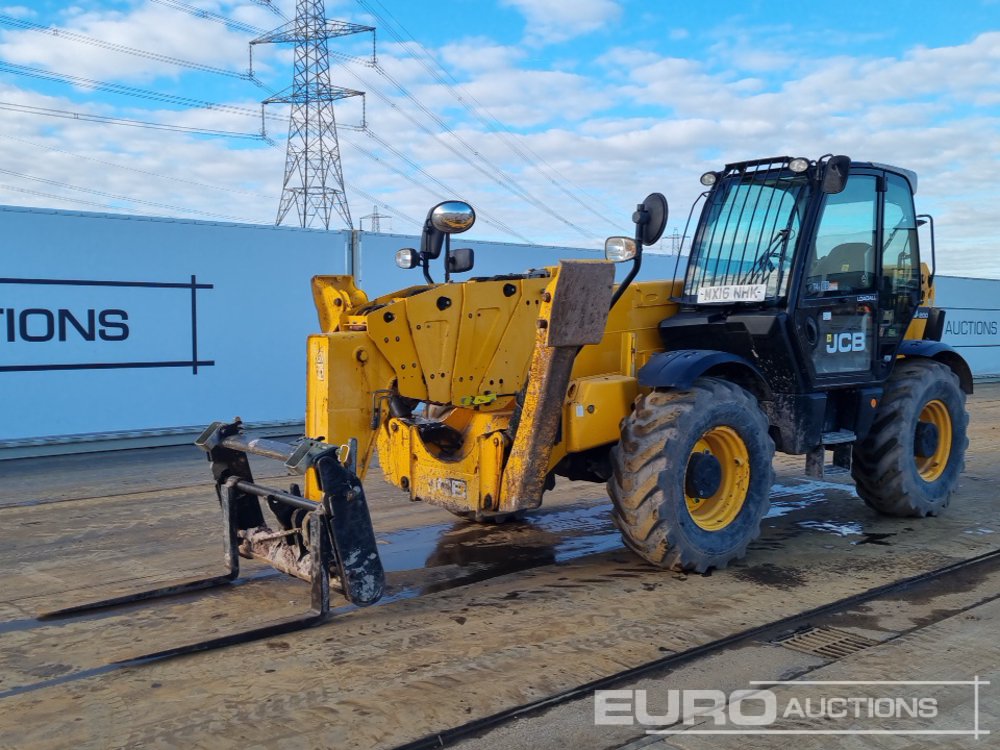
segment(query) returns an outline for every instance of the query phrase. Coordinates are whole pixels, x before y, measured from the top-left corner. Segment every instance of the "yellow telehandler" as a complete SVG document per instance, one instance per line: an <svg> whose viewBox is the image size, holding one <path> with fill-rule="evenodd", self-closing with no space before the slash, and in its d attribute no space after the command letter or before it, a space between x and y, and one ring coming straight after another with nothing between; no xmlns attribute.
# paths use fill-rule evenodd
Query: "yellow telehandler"
<svg viewBox="0 0 1000 750"><path fill-rule="evenodd" d="M851 468L860 498L880 513L898 516L932 516L944 509L957 485L967 445L965 395L972 392L971 370L959 354L940 341L945 312L933 306L933 220L914 213L915 173L897 167L828 155L817 159L781 157L734 163L701 176L703 205L681 278L637 281L644 247L657 242L667 222L667 201L654 193L635 209L635 236L608 238L604 260L562 262L556 267L456 282L450 276L473 269L473 250L451 248L450 236L470 229L476 214L465 202L445 201L429 211L419 246L398 251L396 264L423 272L423 283L370 300L350 276L316 276L312 284L320 331L309 337L305 438L293 444L246 438L239 422L212 424L196 443L208 453L224 515L227 574L97 604L104 606L217 584L237 577L239 556L258 558L312 583L312 609L306 616L184 648L207 648L313 624L328 612L331 579L354 604L371 604L382 594L383 573L361 482L376 456L386 480L408 495L477 522L503 522L538 507L556 476L607 483L615 521L628 548L655 566L696 571L719 568L744 555L768 509L774 451L806 456L806 472L821 477L828 449L836 465ZM250 453L279 457L303 482L285 491L257 485L250 471ZM930 265L921 257L917 227L930 224ZM626 278L616 287L613 262L631 262ZM443 259L444 283L433 282L430 263ZM265 521L260 500L272 510L274 521Z"/></svg>

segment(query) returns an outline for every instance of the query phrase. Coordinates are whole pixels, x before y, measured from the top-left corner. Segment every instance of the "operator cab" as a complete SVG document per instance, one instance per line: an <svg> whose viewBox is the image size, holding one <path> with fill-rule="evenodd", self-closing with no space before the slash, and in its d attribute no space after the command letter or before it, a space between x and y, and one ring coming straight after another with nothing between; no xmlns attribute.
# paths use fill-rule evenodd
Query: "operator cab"
<svg viewBox="0 0 1000 750"><path fill-rule="evenodd" d="M914 172L882 164L852 161L844 155L812 160L782 157L729 164L722 171L703 174L705 204L695 231L680 296L681 312L660 324L666 349L700 349L705 341L755 363L775 390L794 393L885 380L902 339L920 303L920 257L913 200L917 179Z"/></svg>

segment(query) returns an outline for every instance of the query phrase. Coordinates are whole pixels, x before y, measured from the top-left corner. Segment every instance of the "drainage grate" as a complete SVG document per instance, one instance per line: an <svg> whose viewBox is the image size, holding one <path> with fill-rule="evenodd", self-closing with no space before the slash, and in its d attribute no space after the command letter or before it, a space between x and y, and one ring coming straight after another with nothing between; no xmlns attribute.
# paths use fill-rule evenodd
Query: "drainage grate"
<svg viewBox="0 0 1000 750"><path fill-rule="evenodd" d="M876 641L844 631L832 628L822 627L810 627L777 639L776 643L801 652L817 655L830 659L839 659L862 650L871 646L878 645Z"/></svg>

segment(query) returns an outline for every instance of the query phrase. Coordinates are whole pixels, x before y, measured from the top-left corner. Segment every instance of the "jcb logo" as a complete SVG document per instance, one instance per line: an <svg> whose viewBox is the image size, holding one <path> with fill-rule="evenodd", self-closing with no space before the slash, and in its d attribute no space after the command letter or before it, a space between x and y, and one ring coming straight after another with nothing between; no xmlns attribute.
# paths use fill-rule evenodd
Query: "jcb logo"
<svg viewBox="0 0 1000 750"><path fill-rule="evenodd" d="M845 332L837 334L827 334L826 341L826 350L829 354L865 351L866 347L866 337L863 331L856 332Z"/></svg>

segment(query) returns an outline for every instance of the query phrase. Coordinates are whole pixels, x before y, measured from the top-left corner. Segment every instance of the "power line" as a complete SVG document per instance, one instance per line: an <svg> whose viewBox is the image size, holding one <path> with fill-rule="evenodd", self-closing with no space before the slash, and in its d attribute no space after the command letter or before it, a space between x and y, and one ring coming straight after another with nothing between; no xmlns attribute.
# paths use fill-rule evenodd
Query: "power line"
<svg viewBox="0 0 1000 750"><path fill-rule="evenodd" d="M251 0L254 4L266 7L272 11L276 15L286 21L290 19L276 6L273 4L272 0Z"/></svg>
<svg viewBox="0 0 1000 750"><path fill-rule="evenodd" d="M594 235L551 208L548 204L534 196L518 184L516 180L491 161L449 127L441 117L424 105L408 90L379 65L375 65L375 70L392 84L426 116L436 123L444 132L451 136L475 157L493 171L492 175L482 169L474 162L466 157L462 156L465 161L526 202L589 239Z"/></svg>
<svg viewBox="0 0 1000 750"><path fill-rule="evenodd" d="M455 134L442 119L436 116L385 71L375 65L376 70L390 81L421 110L474 154L491 166L496 174L491 175L452 147L448 146L452 152L478 169L483 174L510 190L516 195L587 236L587 233L558 214L520 188L512 179L483 157L470 145ZM231 75L256 81L251 74L242 75L203 65L103 41L72 32L52 28L0 14L0 22L19 28L48 33L88 44L193 68ZM244 138L253 136L232 134L228 131L211 131L203 129L187 129L182 126L173 126L157 123L129 120L40 108L31 108L22 104L24 111L73 119L184 132L197 132L202 134ZM117 84L107 84L105 89L160 101L170 101L200 106L211 104L191 99L141 90ZM329 36L360 31L375 31L371 27L335 22L328 22L324 21L323 28L318 34ZM228 20L213 13L199 13L197 9L179 0L160 0L164 5L215 20ZM284 27L267 36L267 41L290 41L293 37L293 29ZM227 105L216 105L220 111L234 111ZM242 30L247 31L255 29L248 24L239 24ZM282 101L282 96L278 95L266 101ZM441 137L424 127L425 131L437 138ZM382 99L394 106L383 94ZM19 105L7 105L11 110ZM417 124L416 120L410 116L411 121Z"/></svg>
<svg viewBox="0 0 1000 750"><path fill-rule="evenodd" d="M5 69L9 72L89 86L111 92L159 101L244 115L252 114L250 110L234 106L183 97L116 84L32 69L27 67L0 63L0 69ZM0 109L76 120L215 136L262 140L260 135L233 132L110 117L64 110L0 102ZM0 24L41 32L104 48L193 68L252 80L252 74L244 75L167 56L102 41L73 32L47 27L0 14ZM166 6L222 22L229 21L223 17L208 12L200 13L197 9L178 0L155 0ZM429 110L417 101L401 84L382 70L381 73L426 114L432 115ZM438 123L477 156L483 157L448 128L441 118L436 118ZM497 221L483 219L504 231L527 241L512 229ZM244 31L254 30L251 25L234 22L231 27ZM405 158L398 150L390 147L391 151L415 167L414 161ZM521 188L511 181L507 187L517 193ZM532 202L526 192L522 191L521 197ZM435 137L440 137L424 127L425 131ZM504 185L504 181L494 178L499 184ZM390 106L397 107L383 96ZM369 27L357 27L366 30L374 30ZM283 119L268 115L268 119ZM262 3L275 10L268 2ZM449 146L453 153L459 154ZM545 208L536 203L536 207ZM389 145L382 141L384 146ZM411 116L411 121L416 122Z"/></svg>
<svg viewBox="0 0 1000 750"><path fill-rule="evenodd" d="M385 12L385 16L374 10L366 0L358 0L359 4L381 22L384 29L406 49L412 44L418 48L422 54L414 56L424 69L437 81L448 88L458 102L484 126L496 134L500 140L527 164L539 168L543 166L564 182L574 187L578 192L573 192L541 169L540 173L555 187L597 218L610 223L615 222L596 210L580 198L579 193L592 198L585 190L561 173L527 145L518 143L514 133L504 123L494 116L472 95L464 91L459 83L418 40L413 37L380 0L374 0ZM394 25L399 28L402 34L393 29ZM409 38L404 40L403 33Z"/></svg>
<svg viewBox="0 0 1000 750"><path fill-rule="evenodd" d="M79 86L111 93L201 109L205 109L254 117L260 117L259 111L250 108L169 94L153 90L140 88L112 82L108 82L0 61L0 73L6 73ZM284 118L272 116L267 119L284 120Z"/></svg>
<svg viewBox="0 0 1000 750"><path fill-rule="evenodd" d="M463 197L462 192L454 189L433 176L404 154L392 146L389 142L377 135L374 131L367 129L365 133L383 147L420 174L428 181L439 187L445 196L459 198ZM405 172L385 162L378 156L350 140L346 140L349 145L407 180L420 189L432 192L427 184L419 181ZM533 244L530 240L508 225L496 218L484 210L477 209L477 216L487 224L528 244Z"/></svg>
<svg viewBox="0 0 1000 750"><path fill-rule="evenodd" d="M46 144L42 144L6 134L0 133L0 138L11 140L36 148L96 163L101 165L156 178L201 188L227 192L269 200L273 199L273 196L237 188L220 186L168 175L110 161L70 151Z"/></svg>
<svg viewBox="0 0 1000 750"><path fill-rule="evenodd" d="M256 35L262 33L262 30L247 23L237 21L213 12L190 5L179 0L149 0L153 2L168 7L188 13L196 17L221 23L230 29Z"/></svg>
<svg viewBox="0 0 1000 750"><path fill-rule="evenodd" d="M200 19L214 21L222 24L231 29L254 35L255 37L264 35L268 33L266 29L247 23L236 21L225 16L198 8L178 0L151 0L167 7L184 12ZM374 59L350 55L336 51L328 51L328 54L342 60L371 67ZM287 17L269 2L256 2L258 4L269 8L282 18L287 21ZM249 73L253 77L253 66L251 57Z"/></svg>
<svg viewBox="0 0 1000 750"><path fill-rule="evenodd" d="M48 34L57 37L105 49L191 69L250 81L258 83L250 73L241 73L178 58L105 41L67 30L40 24L6 15L0 13L0 25L4 25L25 30Z"/></svg>
<svg viewBox="0 0 1000 750"><path fill-rule="evenodd" d="M258 133L247 133L199 128L146 121L118 118L71 111L5 102L0 102L0 110L4 110L88 122L118 125L210 136L270 142L268 138Z"/></svg>
<svg viewBox="0 0 1000 750"><path fill-rule="evenodd" d="M0 184L0 191L8 191L75 203L88 206L102 208L113 208L109 204L86 200L84 199L32 190L25 188L17 187L5 184ZM120 209L134 214L136 210L125 207L121 207Z"/></svg>
<svg viewBox="0 0 1000 750"><path fill-rule="evenodd" d="M369 93L374 94L377 98L407 119L422 131L434 138L446 149L488 179L507 189L516 196L551 214L565 223L569 223L554 213L539 201L531 199L512 182L509 177L505 181L503 173L498 175L498 170L494 167L492 173L485 167L477 162L453 145L442 139L442 135L436 132L420 121L413 115L401 108L386 95L374 87L370 87L367 82L346 66L347 72L369 88ZM463 145L474 154L479 156L478 152L462 140ZM428 109L418 102L416 106L426 113L430 113ZM579 228L573 227L586 236L591 236ZM444 129L450 134L455 135L445 124ZM416 102L404 89L404 93ZM431 115L440 122L440 118Z"/></svg>
<svg viewBox="0 0 1000 750"><path fill-rule="evenodd" d="M34 142L1 133L0 137L34 147L67 155L77 159L87 160L110 167L157 178L208 189L270 200L272 196L228 186L215 185L189 180L113 162L51 146ZM422 222L411 217L386 202L375 197L348 182L349 188L395 216L418 227L422 227ZM70 201L105 208L112 208L108 204L93 202L67 196L62 196L10 186L4 186L14 191ZM240 219L246 223L258 224L263 222L245 219ZM141 201L124 196L122 197L131 202ZM188 209L176 207L180 212L188 212ZM224 218L220 213L211 215ZM135 211L123 207L124 210Z"/></svg>
<svg viewBox="0 0 1000 750"><path fill-rule="evenodd" d="M56 180L48 179L11 170L0 168L0 174L5 174L42 183L112 199L143 205L194 214L228 219L232 221L247 223L254 223L246 219L217 213L182 207L115 194L71 184Z"/></svg>

